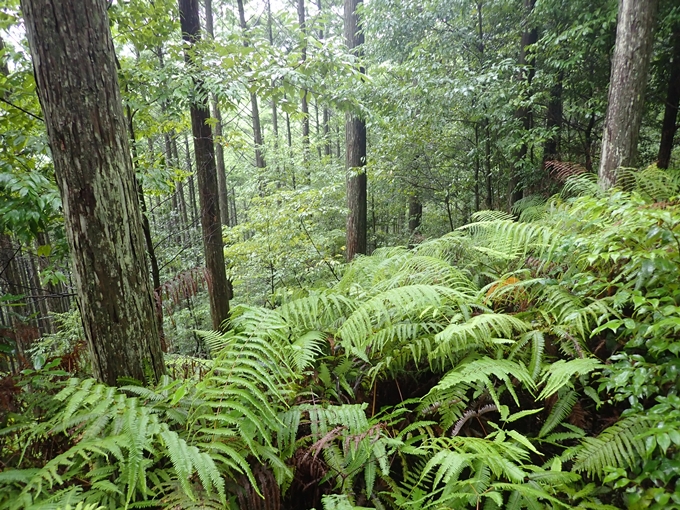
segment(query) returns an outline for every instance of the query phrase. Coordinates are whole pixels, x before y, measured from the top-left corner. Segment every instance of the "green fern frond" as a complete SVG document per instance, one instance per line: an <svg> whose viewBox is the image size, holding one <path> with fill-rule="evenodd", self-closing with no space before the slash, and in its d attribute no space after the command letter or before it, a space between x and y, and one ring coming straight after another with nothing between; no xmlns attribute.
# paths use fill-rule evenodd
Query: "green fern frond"
<svg viewBox="0 0 680 510"><path fill-rule="evenodd" d="M573 469L577 472L585 472L590 476L602 478L606 473L605 468L630 468L641 459L645 451L645 433L651 427L651 421L641 416L632 416L623 419L606 429L597 437L585 437L581 445L575 448L576 454Z"/></svg>
<svg viewBox="0 0 680 510"><path fill-rule="evenodd" d="M544 438L569 416L575 404L578 400L578 394L573 390L568 390L566 391L560 391L561 394L558 401L554 405L548 417L541 428L538 435L539 438Z"/></svg>
<svg viewBox="0 0 680 510"><path fill-rule="evenodd" d="M339 321L349 316L356 307L356 301L336 292L313 293L306 297L290 301L278 308L277 312L294 331L321 330L327 330L336 331Z"/></svg>
<svg viewBox="0 0 680 510"><path fill-rule="evenodd" d="M516 379L530 391L535 390L535 384L531 376L525 367L513 361L502 359L494 359L486 357L476 359L469 358L462 362L455 368L447 373L435 387L431 389L424 399L424 402L435 400L440 401L449 401L452 389L459 393L470 388L476 388L481 385L487 389L489 394L497 408L501 407L495 384L492 377L505 383L507 389L513 397L515 401L519 406L519 400L515 392L512 378Z"/></svg>
<svg viewBox="0 0 680 510"><path fill-rule="evenodd" d="M369 345L369 338L375 332L394 323L411 314L418 314L428 309L437 309L453 303L468 301L471 297L444 286L424 285L410 285L383 292L362 303L348 318L338 330L338 336L342 339L347 351L352 353L361 358L367 360L367 354L366 350Z"/></svg>
<svg viewBox="0 0 680 510"><path fill-rule="evenodd" d="M546 198L540 195L530 195L515 202L512 207L512 213L519 217L520 222L528 222L537 220L544 216L546 209Z"/></svg>
<svg viewBox="0 0 680 510"><path fill-rule="evenodd" d="M471 217L473 223L482 222L507 221L514 221L514 215L502 210L486 210L482 210L474 213Z"/></svg>
<svg viewBox="0 0 680 510"><path fill-rule="evenodd" d="M564 199L572 197L585 196L596 196L601 192L597 180L597 174L584 172L570 177L566 180L559 196Z"/></svg>
<svg viewBox="0 0 680 510"><path fill-rule="evenodd" d="M193 474L197 473L203 487L209 494L214 490L224 502L226 497L223 479L213 459L206 452L201 452L197 447L191 446L175 432L170 430L167 426L162 425L160 434L180 483L186 494L193 498L193 492L190 481Z"/></svg>
<svg viewBox="0 0 680 510"><path fill-rule="evenodd" d="M573 388L573 384L572 380L578 375L586 375L604 366L600 361L594 358L581 358L568 361L559 360L545 367L543 371L543 375L539 384L544 386L540 394L538 395L537 400L542 400L549 397L559 390L564 387Z"/></svg>
<svg viewBox="0 0 680 510"><path fill-rule="evenodd" d="M316 358L323 353L322 347L326 342L326 335L319 331L309 331L296 339L286 350L290 352L291 361L293 365L298 373L302 372L312 365Z"/></svg>
<svg viewBox="0 0 680 510"><path fill-rule="evenodd" d="M451 324L435 336L436 347L430 355L431 362L441 361L457 354L463 353L472 348L481 348L495 346L499 339L512 339L515 333L525 333L530 329L530 325L518 318L508 314L484 313L470 318L467 322L460 324Z"/></svg>
<svg viewBox="0 0 680 510"><path fill-rule="evenodd" d="M96 504L85 504L82 502L80 502L74 507L68 504L64 507L58 507L57 510L104 510L105 508L104 506L100 506Z"/></svg>

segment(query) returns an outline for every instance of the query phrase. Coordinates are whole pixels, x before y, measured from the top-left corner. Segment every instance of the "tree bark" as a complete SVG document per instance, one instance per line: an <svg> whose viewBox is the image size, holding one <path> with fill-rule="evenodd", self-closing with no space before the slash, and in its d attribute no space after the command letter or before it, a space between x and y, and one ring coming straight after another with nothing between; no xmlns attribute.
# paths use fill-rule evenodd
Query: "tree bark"
<svg viewBox="0 0 680 510"><path fill-rule="evenodd" d="M674 26L673 35L673 52L670 64L670 71L667 94L665 104L665 109L662 127L661 139L659 149L657 166L664 169L668 168L673 147L673 143L677 128L676 122L680 100L680 22Z"/></svg>
<svg viewBox="0 0 680 510"><path fill-rule="evenodd" d="M195 99L190 107L196 166L196 173L198 180L201 220L206 267L209 276L208 285L213 329L220 330L229 315L229 301L231 297L231 287L226 277L220 214L213 140L211 127L207 122L210 116L205 93L195 95L204 99ZM198 10L198 0L179 0L180 21L183 39L186 43L185 52L185 61L192 68L191 48L200 38L200 26ZM203 89L203 83L195 76L194 83L198 91Z"/></svg>
<svg viewBox="0 0 680 510"><path fill-rule="evenodd" d="M73 272L87 341L91 351L95 377L114 386L122 376L144 381L149 374L153 380L165 373L152 292L148 275L141 221L118 82L114 51L105 2L98 0L22 0L22 7L38 90L51 147L57 182L60 189L68 239L73 261Z"/></svg>
<svg viewBox="0 0 680 510"><path fill-rule="evenodd" d="M621 167L631 167L636 164L638 136L642 118L644 96L653 43L652 33L658 4L658 0L619 0L616 42L612 64L606 117L605 121L600 164L598 176L601 188L606 189L613 187L616 183L616 170Z"/></svg>
<svg viewBox="0 0 680 510"><path fill-rule="evenodd" d="M346 257L349 262L358 254L366 254L367 242L367 178L365 170L366 158L366 126L364 121L349 111L346 115L346 151L345 166L347 174L347 199L349 212L347 217L346 230ZM357 8L364 0L345 0L344 5L345 27L345 38L348 49L357 56L361 56L362 46L364 42L364 37L357 11ZM361 67L360 72L365 72Z"/></svg>

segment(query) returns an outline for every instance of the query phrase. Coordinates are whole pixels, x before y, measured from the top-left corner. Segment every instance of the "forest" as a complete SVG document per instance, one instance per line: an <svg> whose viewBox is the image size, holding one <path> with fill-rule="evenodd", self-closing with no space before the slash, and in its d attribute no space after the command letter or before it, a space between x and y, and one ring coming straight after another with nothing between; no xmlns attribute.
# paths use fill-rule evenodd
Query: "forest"
<svg viewBox="0 0 680 510"><path fill-rule="evenodd" d="M680 4L675 0L1 0L0 5L0 510L209 509L255 510L680 509L680 147L677 133L680 96Z"/></svg>

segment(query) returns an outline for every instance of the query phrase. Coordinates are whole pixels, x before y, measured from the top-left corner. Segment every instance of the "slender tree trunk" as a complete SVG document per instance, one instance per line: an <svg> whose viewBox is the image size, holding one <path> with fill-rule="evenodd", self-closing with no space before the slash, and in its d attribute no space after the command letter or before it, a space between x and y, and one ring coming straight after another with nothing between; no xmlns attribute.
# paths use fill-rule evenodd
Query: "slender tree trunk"
<svg viewBox="0 0 680 510"><path fill-rule="evenodd" d="M296 181L295 164L292 146L292 134L291 129L290 116L288 112L286 112L286 126L287 142L289 153L289 157L291 169L291 173L292 181L291 180L292 189L295 190L296 188Z"/></svg>
<svg viewBox="0 0 680 510"><path fill-rule="evenodd" d="M67 235L73 261L73 270L87 342L91 350L94 372L99 380L114 386L122 376L144 381L149 373L155 379L165 373L152 292L147 270L139 204L137 198L117 75L114 50L105 3L97 0L22 0L22 7L40 98L48 133L57 181L61 192Z"/></svg>
<svg viewBox="0 0 680 510"><path fill-rule="evenodd" d="M484 118L485 144L485 157L486 185L486 208L489 210L493 209L493 198L492 179L491 156L491 139L490 128L488 118Z"/></svg>
<svg viewBox="0 0 680 510"><path fill-rule="evenodd" d="M414 194L409 195L409 210L408 227L409 233L411 240L411 244L415 235L420 227L422 218L422 214L423 210L422 204L419 199L418 195L414 193Z"/></svg>
<svg viewBox="0 0 680 510"><path fill-rule="evenodd" d="M229 209L227 192L226 171L222 141L223 130L221 113L217 99L213 93L211 103L213 116L216 120L215 129L215 148L218 188L221 223L225 226L229 226ZM214 38L213 13L212 4L212 0L205 0L206 30L212 40Z"/></svg>
<svg viewBox="0 0 680 510"><path fill-rule="evenodd" d="M273 97L271 102L272 118L272 125L275 142L275 148L278 147L278 118L277 105L276 101ZM269 43L272 48L274 46L273 31L272 23L273 24L271 9L271 5L270 0L265 0L267 15L267 31ZM275 87L275 80L272 80L272 88Z"/></svg>
<svg viewBox="0 0 680 510"><path fill-rule="evenodd" d="M4 233L0 233L0 279L0 289L5 293L15 296L20 296L26 293L22 285L22 277L19 262L20 249L15 247L10 236ZM7 307L7 325L12 327L7 335L14 341L18 360L21 365L26 365L25 352L30 346L28 331L29 327L25 319L28 314L24 298L20 301L13 299L10 307Z"/></svg>
<svg viewBox="0 0 680 510"><path fill-rule="evenodd" d="M182 242L183 246L188 246L190 243L188 228L189 223L187 210L186 199L184 191L184 184L182 178L176 181L176 188L175 195L177 202L181 225L180 229ZM177 135L173 129L171 132L171 145L173 157L176 168L181 168L177 144Z"/></svg>
<svg viewBox="0 0 680 510"><path fill-rule="evenodd" d="M474 131L475 137L475 157L474 180L474 189L475 211L479 211L480 209L481 198L480 193L480 178L481 172L480 153L480 147L479 132L480 128L479 123L475 123Z"/></svg>
<svg viewBox="0 0 680 510"><path fill-rule="evenodd" d="M670 63L668 89L665 104L665 109L662 127L661 139L659 149L657 167L666 169L669 166L673 143L677 128L676 122L680 100L680 22L674 26L673 35L673 52Z"/></svg>
<svg viewBox="0 0 680 510"><path fill-rule="evenodd" d="M591 171L593 170L593 146L594 142L593 135L596 119L596 113L593 109L589 121L584 133L584 144L585 166L586 170Z"/></svg>
<svg viewBox="0 0 680 510"><path fill-rule="evenodd" d="M309 129L309 121L308 102L307 98L308 94L308 89L303 89L301 99L302 127L303 160L306 167L309 165L309 150L310 146ZM306 20L305 5L304 0L298 0L297 5L297 10L299 26L303 40L301 52L301 65L305 66L307 58L307 41ZM307 167L307 179L309 184L311 177Z"/></svg>
<svg viewBox="0 0 680 510"><path fill-rule="evenodd" d="M346 258L350 261L358 254L366 254L367 242L367 176L365 171L366 157L366 126L364 121L349 111L346 115L346 155L345 166L347 174L347 197L349 213L347 217L346 232ZM344 5L345 27L345 37L348 48L357 56L361 56L364 37L357 11L358 7L364 0L345 0ZM360 72L365 72L362 66Z"/></svg>
<svg viewBox="0 0 680 510"><path fill-rule="evenodd" d="M263 146L263 139L260 121L259 109L257 97L255 93L250 93L251 105L251 113L253 133L253 137L255 148L256 167L259 169L263 169L267 166L262 152ZM242 31L243 41L244 47L248 47L249 43L247 37L247 28L244 10L243 0L237 0L240 27Z"/></svg>
<svg viewBox="0 0 680 510"><path fill-rule="evenodd" d="M658 4L658 0L619 0L616 43L612 64L607 111L604 128L600 165L598 176L601 187L605 189L613 187L616 183L616 169L622 167L631 167L636 164L637 152L637 145L643 110L643 104L653 43L652 33Z"/></svg>
<svg viewBox="0 0 680 510"><path fill-rule="evenodd" d="M231 286L226 277L220 214L215 160L213 151L214 147L211 128L207 121L210 117L207 99L193 101L191 105L191 116L198 181L205 260L209 278L208 282L212 323L214 329L221 329L229 314L229 302L232 293ZM198 10L198 0L179 0L179 7L182 36L186 44L185 60L189 66L193 67L190 49L200 38L200 26ZM203 83L194 77L194 84L198 90L203 90Z"/></svg>
<svg viewBox="0 0 680 510"><path fill-rule="evenodd" d="M562 127L563 105L562 99L563 83L563 73L559 72L557 82L551 87L546 119L546 127L551 133L544 146L543 156L544 166L547 161L560 159L560 132Z"/></svg>
<svg viewBox="0 0 680 510"><path fill-rule="evenodd" d="M532 46L537 42L538 36L537 28L531 28L527 26L522 34L519 63L520 67L523 67L522 76L522 81L526 83L527 88L530 89L535 71L534 63L535 59L532 53ZM527 143L523 142L520 147L515 163L513 167L509 184L509 208L523 196L522 171L526 164L528 149ZM527 105L523 105L516 111L516 117L521 121L524 132L529 131L533 126L533 113L531 107ZM525 17L528 18L533 10L536 0L524 0L524 5ZM521 99L523 102L528 103L531 95L530 90L527 90Z"/></svg>

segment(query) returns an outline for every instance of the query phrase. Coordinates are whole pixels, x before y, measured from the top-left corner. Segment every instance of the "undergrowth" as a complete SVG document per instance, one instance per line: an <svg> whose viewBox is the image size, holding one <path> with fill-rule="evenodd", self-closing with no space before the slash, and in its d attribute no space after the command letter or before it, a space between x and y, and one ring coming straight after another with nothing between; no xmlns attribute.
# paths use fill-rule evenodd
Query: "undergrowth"
<svg viewBox="0 0 680 510"><path fill-rule="evenodd" d="M54 361L35 371L2 380L0 507L10 509L85 508L155 508L330 509L529 508L680 508L679 468L680 402L677 391L680 374L680 202L663 187L639 176L629 191L596 192L583 177L546 203L531 202L519 221L505 214L481 212L470 225L412 248L384 248L347 266L337 283L288 296L276 309L250 306L236 308L229 333L200 332L211 356L196 370L177 370L154 387L106 387L90 379L70 378Z"/></svg>

